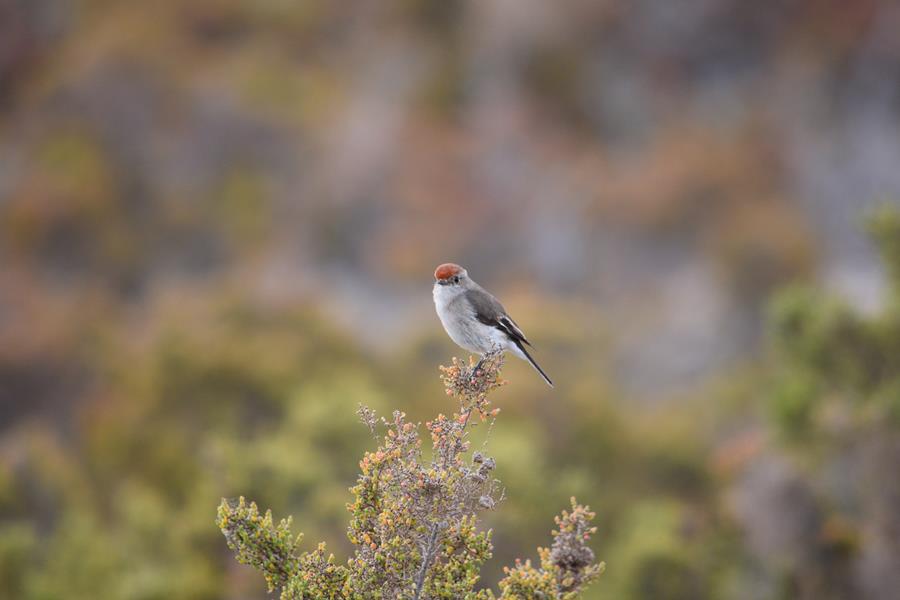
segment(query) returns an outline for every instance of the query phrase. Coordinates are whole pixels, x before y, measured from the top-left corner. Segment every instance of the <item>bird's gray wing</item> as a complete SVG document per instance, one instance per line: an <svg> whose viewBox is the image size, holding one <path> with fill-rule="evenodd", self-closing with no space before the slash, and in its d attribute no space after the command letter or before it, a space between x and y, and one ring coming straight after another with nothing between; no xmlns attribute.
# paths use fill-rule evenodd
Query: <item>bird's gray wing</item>
<svg viewBox="0 0 900 600"><path fill-rule="evenodd" d="M523 332L507 313L501 303L491 294L479 287L471 290L468 295L477 320L483 324L493 327L507 334L511 339L531 346Z"/></svg>

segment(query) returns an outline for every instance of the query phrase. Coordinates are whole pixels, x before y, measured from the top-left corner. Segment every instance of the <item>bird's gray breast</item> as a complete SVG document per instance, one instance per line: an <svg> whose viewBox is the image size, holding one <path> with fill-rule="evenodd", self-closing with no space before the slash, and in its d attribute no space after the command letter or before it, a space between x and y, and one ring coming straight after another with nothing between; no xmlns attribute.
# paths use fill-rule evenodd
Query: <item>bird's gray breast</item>
<svg viewBox="0 0 900 600"><path fill-rule="evenodd" d="M482 353L489 351L494 343L491 329L478 321L475 316L474 310L470 303L463 294L451 294L443 290L436 290L434 295L436 310L444 328L451 339L458 345L471 352Z"/></svg>

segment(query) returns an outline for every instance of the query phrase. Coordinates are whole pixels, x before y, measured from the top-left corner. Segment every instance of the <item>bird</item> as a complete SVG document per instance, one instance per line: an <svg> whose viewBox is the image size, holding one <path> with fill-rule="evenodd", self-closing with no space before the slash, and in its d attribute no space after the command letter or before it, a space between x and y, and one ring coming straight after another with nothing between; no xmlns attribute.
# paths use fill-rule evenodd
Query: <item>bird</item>
<svg viewBox="0 0 900 600"><path fill-rule="evenodd" d="M508 351L531 364L549 386L554 387L551 379L526 350L526 346L532 346L520 328L497 299L469 277L465 268L453 263L443 263L434 270L433 297L437 314L446 332L455 343L464 349L482 356L495 350Z"/></svg>

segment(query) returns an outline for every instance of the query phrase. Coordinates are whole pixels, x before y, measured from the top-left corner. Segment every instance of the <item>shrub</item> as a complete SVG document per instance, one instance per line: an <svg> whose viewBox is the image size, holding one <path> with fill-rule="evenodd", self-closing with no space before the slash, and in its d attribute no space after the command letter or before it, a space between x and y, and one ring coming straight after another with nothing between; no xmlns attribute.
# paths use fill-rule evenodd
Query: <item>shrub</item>
<svg viewBox="0 0 900 600"><path fill-rule="evenodd" d="M407 421L403 412L395 411L390 419L378 419L372 410L361 406L357 414L378 441L381 430L380 446L362 458L357 483L351 490L354 500L347 505L351 518L347 534L356 551L343 565L321 543L313 551L299 551L302 535L292 535L290 518L275 524L270 511L262 515L254 502L223 500L219 507L217 523L238 560L262 571L270 592L280 588L282 600L333 599L459 599L486 600L498 597L489 589L476 590L482 565L492 556L491 531L478 529L478 517L482 512L492 510L504 499L498 480L493 476L495 460L479 451L470 452L467 428L496 416L499 410L490 408L489 393L505 383L500 377L503 355L491 354L476 366L454 359L451 367L441 367L447 393L459 402L459 412L448 418L441 414L425 425L431 437L431 457L424 457L419 425ZM604 570L587 544L595 529L590 524L595 514L572 499L572 508L557 517L551 548L539 549L540 566L518 560L499 583L500 598L573 599Z"/></svg>

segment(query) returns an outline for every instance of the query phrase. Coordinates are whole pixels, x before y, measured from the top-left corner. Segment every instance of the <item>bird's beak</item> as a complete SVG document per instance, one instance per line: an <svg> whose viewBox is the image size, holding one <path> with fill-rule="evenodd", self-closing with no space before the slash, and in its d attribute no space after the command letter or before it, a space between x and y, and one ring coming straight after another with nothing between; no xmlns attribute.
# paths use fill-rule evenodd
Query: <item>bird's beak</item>
<svg viewBox="0 0 900 600"><path fill-rule="evenodd" d="M449 280L443 279L436 279L435 282L436 284L441 285L443 286L448 284L449 282Z"/></svg>

